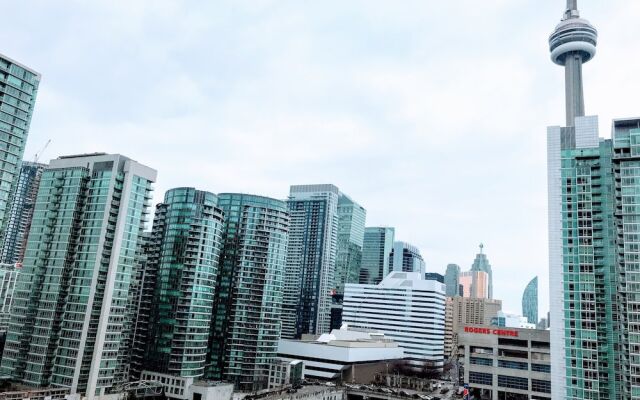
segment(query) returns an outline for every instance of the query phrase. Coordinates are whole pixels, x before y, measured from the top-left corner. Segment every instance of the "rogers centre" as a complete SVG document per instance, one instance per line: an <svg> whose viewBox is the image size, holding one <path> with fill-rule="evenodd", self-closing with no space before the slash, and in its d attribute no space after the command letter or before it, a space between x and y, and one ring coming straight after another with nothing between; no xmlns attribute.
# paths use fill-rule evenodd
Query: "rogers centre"
<svg viewBox="0 0 640 400"><path fill-rule="evenodd" d="M464 326L464 332L468 333L492 335L518 337L518 331L516 330L501 329L489 328L478 327Z"/></svg>

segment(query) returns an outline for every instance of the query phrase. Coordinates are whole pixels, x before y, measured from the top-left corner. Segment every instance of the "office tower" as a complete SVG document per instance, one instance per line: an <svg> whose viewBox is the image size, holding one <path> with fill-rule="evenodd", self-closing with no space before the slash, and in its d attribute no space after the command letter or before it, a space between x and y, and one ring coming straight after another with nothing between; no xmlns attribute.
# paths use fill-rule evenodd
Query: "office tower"
<svg viewBox="0 0 640 400"><path fill-rule="evenodd" d="M222 241L223 212L218 206L218 199L214 194L192 188L175 188L166 192L163 202L156 206L152 235L157 253L157 275L144 366L145 370L181 377L199 377L204 375L218 269L218 262Z"/></svg>
<svg viewBox="0 0 640 400"><path fill-rule="evenodd" d="M276 357L278 342L281 332L281 317L283 298L283 291L289 227L289 219L286 202L265 197L245 194L225 193L219 195L219 205L225 213L225 222L223 232L223 248L220 259L220 266L208 354L206 377L233 382L237 390L257 390L267 388L269 364Z"/></svg>
<svg viewBox="0 0 640 400"><path fill-rule="evenodd" d="M462 291L461 295L464 297L479 298L489 298L489 275L483 271L468 271L460 273L459 280L460 284L462 287Z"/></svg>
<svg viewBox="0 0 640 400"><path fill-rule="evenodd" d="M496 317L502 308L502 301L498 300L483 298L473 298L456 296L458 297L448 297L446 301L445 322L445 355L449 357L455 352L457 345L457 340L456 333L462 325L489 325L492 319Z"/></svg>
<svg viewBox="0 0 640 400"><path fill-rule="evenodd" d="M445 285L436 281L425 281L423 273L413 272L397 272L393 271L377 285L361 284L346 284L343 308L343 319L350 329L358 330L362 329L380 332L397 343L405 352L405 358L415 368L442 369L444 362L445 298Z"/></svg>
<svg viewBox="0 0 640 400"><path fill-rule="evenodd" d="M337 210L338 216L338 223L337 250L335 274L331 308L330 329L339 329L342 324L342 303L345 283L358 283L362 257L366 214L366 210L345 194L340 193Z"/></svg>
<svg viewBox="0 0 640 400"><path fill-rule="evenodd" d="M448 264L446 270L444 279L446 287L446 293L447 297L452 297L461 295L461 292L459 290L459 279L461 271L460 267L456 264Z"/></svg>
<svg viewBox="0 0 640 400"><path fill-rule="evenodd" d="M425 269L425 264L418 248L406 242L396 241L393 246L391 254L389 257L389 267L391 271L398 272L416 272L421 273L424 277Z"/></svg>
<svg viewBox="0 0 640 400"><path fill-rule="evenodd" d="M344 294L344 283L358 283L362 257L365 227L366 210L346 195L340 192L337 206L338 222L337 251L335 273L335 282L334 287L339 294Z"/></svg>
<svg viewBox="0 0 640 400"><path fill-rule="evenodd" d="M483 252L484 245L480 243L480 251L477 255L471 267L470 271L481 271L487 273L488 279L488 290L487 297L492 300L493 296L493 290L492 269L487 257Z"/></svg>
<svg viewBox="0 0 640 400"><path fill-rule="evenodd" d="M0 232L5 231L6 219L15 182L20 172L20 166L23 156L40 80L40 74L21 64L5 56L0 53L0 137L4 141L0 155L0 162L2 166L2 176L0 182Z"/></svg>
<svg viewBox="0 0 640 400"><path fill-rule="evenodd" d="M2 234L0 254L0 262L5 263L13 264L22 262L35 205L36 198L41 178L45 165L43 164L28 162L23 162L20 168L20 172L14 185L9 206L9 210L6 216L5 228Z"/></svg>
<svg viewBox="0 0 640 400"><path fill-rule="evenodd" d="M122 361L129 349L122 345L128 309L129 290L138 238L146 222L156 171L123 156L96 153L61 157L51 162L42 175L22 270L16 284L11 318L0 373L30 386L56 386L69 387L72 393L83 394L89 399L106 394L124 378Z"/></svg>
<svg viewBox="0 0 640 400"><path fill-rule="evenodd" d="M282 338L298 338L303 334L310 333L319 334L328 332L330 327L330 318L337 246L338 217L337 206L340 192L335 185L327 184L323 185L297 185L291 186L287 203L290 219L289 240L285 272L283 309L282 314Z"/></svg>
<svg viewBox="0 0 640 400"><path fill-rule="evenodd" d="M529 283L526 287L523 294L522 301L522 315L526 317L529 323L536 324L538 323L538 278L534 277Z"/></svg>
<svg viewBox="0 0 640 400"><path fill-rule="evenodd" d="M445 283L445 279L443 275L438 273L428 272L429 273L425 273L425 280L433 280L437 281L441 283Z"/></svg>
<svg viewBox="0 0 640 400"><path fill-rule="evenodd" d="M389 257L393 248L395 229L390 227L365 227L362 261L360 272L359 283L364 284L377 284L390 273L389 264Z"/></svg>

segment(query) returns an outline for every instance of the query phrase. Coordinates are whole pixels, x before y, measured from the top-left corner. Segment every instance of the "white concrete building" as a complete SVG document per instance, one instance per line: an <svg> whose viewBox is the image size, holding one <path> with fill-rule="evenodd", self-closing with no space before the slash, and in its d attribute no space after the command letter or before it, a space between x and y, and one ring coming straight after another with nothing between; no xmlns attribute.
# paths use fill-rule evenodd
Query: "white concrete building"
<svg viewBox="0 0 640 400"><path fill-rule="evenodd" d="M292 340L284 339L280 340L278 350L278 357L285 360L301 360L304 364L304 378L328 380L340 379L343 371L356 364L365 364L403 359L405 355L403 349L392 340L379 333L360 332L348 330L344 327L339 330L334 330L329 334L324 334L314 339L305 337L300 340Z"/></svg>
<svg viewBox="0 0 640 400"><path fill-rule="evenodd" d="M506 313L502 311L498 311L497 316L491 319L491 324L502 327L516 328L531 329L536 329L536 325L532 323L529 323L527 318L521 315L509 313Z"/></svg>
<svg viewBox="0 0 640 400"><path fill-rule="evenodd" d="M426 281L422 273L393 272L377 285L368 285L350 284L346 285L343 307L343 321L351 328L383 333L404 349L406 358L415 365L426 365L441 368L444 363L445 303L445 285L437 281Z"/></svg>

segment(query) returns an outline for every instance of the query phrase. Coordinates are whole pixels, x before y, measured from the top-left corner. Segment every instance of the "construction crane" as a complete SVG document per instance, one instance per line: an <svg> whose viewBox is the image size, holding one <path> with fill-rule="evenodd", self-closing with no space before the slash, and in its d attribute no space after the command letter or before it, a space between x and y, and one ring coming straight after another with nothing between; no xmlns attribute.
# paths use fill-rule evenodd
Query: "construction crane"
<svg viewBox="0 0 640 400"><path fill-rule="evenodd" d="M46 149L51 142L51 139L49 139L39 152L35 153L34 158L34 163L37 163L39 159Z"/></svg>

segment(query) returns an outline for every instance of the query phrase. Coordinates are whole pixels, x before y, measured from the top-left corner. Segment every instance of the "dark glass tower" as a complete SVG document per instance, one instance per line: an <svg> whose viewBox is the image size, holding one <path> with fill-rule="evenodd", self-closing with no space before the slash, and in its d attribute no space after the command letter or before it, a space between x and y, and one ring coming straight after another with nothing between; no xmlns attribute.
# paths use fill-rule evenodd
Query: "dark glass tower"
<svg viewBox="0 0 640 400"><path fill-rule="evenodd" d="M219 205L225 215L223 242L208 355L207 377L214 379L224 379L233 383L238 390L258 390L267 387L269 365L276 356L281 330L281 318L285 269L289 224L289 217L285 202L265 197L238 193L219 194Z"/></svg>
<svg viewBox="0 0 640 400"><path fill-rule="evenodd" d="M163 203L157 205L152 235L155 255L151 261L157 263L157 267L152 267L157 274L144 369L182 377L199 377L204 375L218 269L222 235L223 213L217 204L218 200L214 194L189 188L176 188L167 192Z"/></svg>

